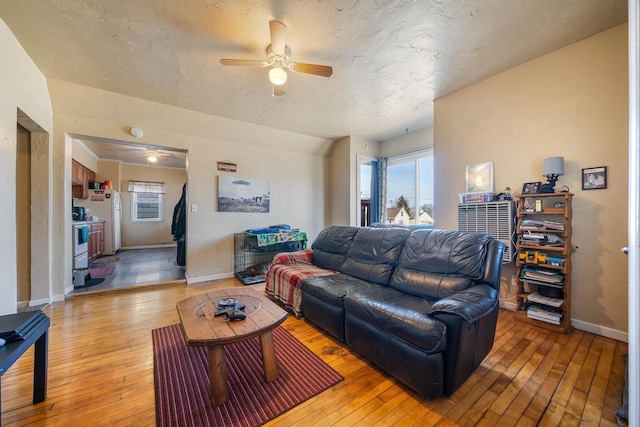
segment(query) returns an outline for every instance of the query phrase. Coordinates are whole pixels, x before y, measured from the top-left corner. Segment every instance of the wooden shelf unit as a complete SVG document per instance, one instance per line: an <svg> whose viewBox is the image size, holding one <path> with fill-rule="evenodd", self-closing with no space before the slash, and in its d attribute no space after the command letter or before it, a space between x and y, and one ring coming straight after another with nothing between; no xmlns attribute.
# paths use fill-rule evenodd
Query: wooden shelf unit
<svg viewBox="0 0 640 427"><path fill-rule="evenodd" d="M561 333L568 333L572 330L571 321L571 292L572 282L571 278L572 264L571 260L573 249L571 240L572 234L572 200L573 194L565 192L564 193L534 194L523 194L517 198L516 227L517 240L516 271L517 284L516 301L516 318L523 321ZM559 325L547 321L530 318L525 305L529 302L528 298L532 291L537 290L540 285L563 290L563 302L559 309L563 312ZM563 284L544 283L540 281L522 279L522 273L525 266L534 266L550 273L561 273L564 277ZM561 237L564 241L562 246L529 245L521 243L521 236L529 232L536 233L544 233ZM527 219L558 222L564 224L564 230L521 228L522 222ZM562 259L562 265L552 265L548 263L531 262L521 258L521 254L525 254L529 252L536 252L536 259L540 252L549 257ZM538 212L525 210L525 206L535 206L535 200L541 200L544 209ZM564 206L561 210L553 205L557 202L563 202ZM553 209L545 211L545 207ZM546 305L537 302L535 304Z"/></svg>

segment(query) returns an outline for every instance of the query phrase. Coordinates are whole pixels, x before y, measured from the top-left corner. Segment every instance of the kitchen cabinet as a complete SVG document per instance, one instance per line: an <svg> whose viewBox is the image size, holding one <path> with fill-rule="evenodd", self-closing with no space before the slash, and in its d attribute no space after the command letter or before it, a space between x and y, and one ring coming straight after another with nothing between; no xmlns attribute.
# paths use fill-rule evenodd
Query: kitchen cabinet
<svg viewBox="0 0 640 427"><path fill-rule="evenodd" d="M94 222L89 223L90 228L88 244L88 252L89 264L93 261L104 252L104 221L98 221Z"/></svg>
<svg viewBox="0 0 640 427"><path fill-rule="evenodd" d="M75 160L72 160L72 198L83 199L87 199L88 195L89 185L92 185L95 180L95 173Z"/></svg>
<svg viewBox="0 0 640 427"><path fill-rule="evenodd" d="M81 164L78 162L74 160L72 160L72 183L75 184L82 185L84 181L84 171L85 167Z"/></svg>

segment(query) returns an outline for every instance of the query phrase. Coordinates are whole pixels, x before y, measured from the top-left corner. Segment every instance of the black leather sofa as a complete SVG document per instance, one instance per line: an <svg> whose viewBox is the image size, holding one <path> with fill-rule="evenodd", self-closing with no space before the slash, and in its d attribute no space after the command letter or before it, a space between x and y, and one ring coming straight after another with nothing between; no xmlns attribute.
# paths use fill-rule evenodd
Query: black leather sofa
<svg viewBox="0 0 640 427"><path fill-rule="evenodd" d="M312 245L312 263L321 268L335 270L338 274L305 278L302 282L302 309L305 319L319 326L360 353L381 368L420 394L429 398L452 394L478 367L493 345L498 312L498 299L504 244L485 234L440 230L410 230L406 228L365 228L335 226L322 230Z"/></svg>

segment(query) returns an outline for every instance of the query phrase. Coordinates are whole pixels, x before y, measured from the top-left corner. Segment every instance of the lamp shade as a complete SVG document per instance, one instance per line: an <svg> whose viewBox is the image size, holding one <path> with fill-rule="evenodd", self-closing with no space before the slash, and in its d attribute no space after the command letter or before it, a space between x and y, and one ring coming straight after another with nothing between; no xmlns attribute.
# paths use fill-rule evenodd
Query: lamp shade
<svg viewBox="0 0 640 427"><path fill-rule="evenodd" d="M287 78L287 73L281 68L280 68L274 67L276 68L272 68L269 72L269 78L272 83L277 86L282 85L286 82Z"/></svg>
<svg viewBox="0 0 640 427"><path fill-rule="evenodd" d="M555 157L544 158L543 172L542 176L548 177L553 176L557 176L564 175L564 157L559 156Z"/></svg>

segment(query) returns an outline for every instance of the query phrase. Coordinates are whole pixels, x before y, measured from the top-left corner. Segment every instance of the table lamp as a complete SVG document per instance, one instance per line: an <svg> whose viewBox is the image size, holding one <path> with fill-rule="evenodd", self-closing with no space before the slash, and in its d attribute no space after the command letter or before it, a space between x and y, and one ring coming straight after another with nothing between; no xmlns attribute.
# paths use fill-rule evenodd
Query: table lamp
<svg viewBox="0 0 640 427"><path fill-rule="evenodd" d="M548 181L547 183L542 185L540 193L554 193L554 188L556 183L559 176L564 175L564 158L561 156L554 157L544 158L543 172L542 176L547 177Z"/></svg>

